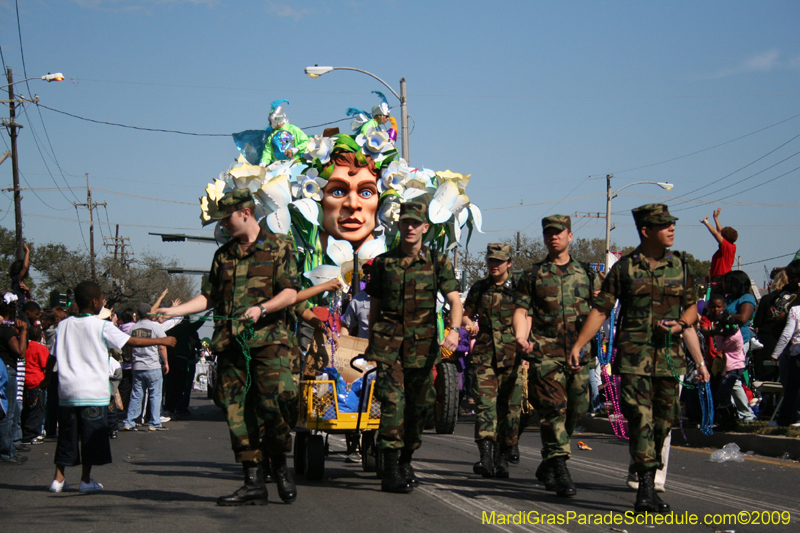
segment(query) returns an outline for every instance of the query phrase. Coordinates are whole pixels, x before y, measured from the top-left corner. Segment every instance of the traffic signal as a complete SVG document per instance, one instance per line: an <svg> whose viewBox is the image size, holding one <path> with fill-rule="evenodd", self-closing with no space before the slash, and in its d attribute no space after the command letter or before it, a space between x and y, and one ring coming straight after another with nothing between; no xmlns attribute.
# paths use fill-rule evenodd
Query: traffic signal
<svg viewBox="0 0 800 533"><path fill-rule="evenodd" d="M51 291L50 296L50 308L52 308L60 306L66 309L71 305L74 299L73 296L73 292L71 289L63 292L56 290Z"/></svg>

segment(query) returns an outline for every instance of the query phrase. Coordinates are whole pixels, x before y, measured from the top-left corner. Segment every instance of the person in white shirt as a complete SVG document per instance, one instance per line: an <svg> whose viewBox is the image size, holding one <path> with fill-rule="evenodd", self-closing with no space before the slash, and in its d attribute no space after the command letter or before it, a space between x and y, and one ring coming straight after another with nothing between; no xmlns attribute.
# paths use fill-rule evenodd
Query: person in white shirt
<svg viewBox="0 0 800 533"><path fill-rule="evenodd" d="M163 431L168 429L162 426L161 406L163 383L163 375L169 373L169 364L167 352L165 346L147 346L134 348L132 352L132 390L126 417L122 427L126 431L136 430L135 419L141 415L143 410L144 391L147 390L149 396L150 418L148 425L149 431ZM140 318L131 330L131 337L155 339L166 337L166 328L171 328L180 318L163 323L152 320L151 305L144 303L140 303L137 308L137 314Z"/></svg>
<svg viewBox="0 0 800 533"><path fill-rule="evenodd" d="M150 338L130 337L109 322L100 319L96 316L102 309L104 300L101 288L94 282L84 281L75 288L75 299L79 309L79 313L58 323L53 349L59 369L59 432L55 458L56 469L54 479L50 487L51 492L60 492L68 488L65 478L65 467L82 464L82 475L79 490L83 492L94 492L102 490L103 486L91 478L92 466L111 463L107 414L109 399L109 348L119 350L124 346L141 347L157 345L175 346L175 337Z"/></svg>

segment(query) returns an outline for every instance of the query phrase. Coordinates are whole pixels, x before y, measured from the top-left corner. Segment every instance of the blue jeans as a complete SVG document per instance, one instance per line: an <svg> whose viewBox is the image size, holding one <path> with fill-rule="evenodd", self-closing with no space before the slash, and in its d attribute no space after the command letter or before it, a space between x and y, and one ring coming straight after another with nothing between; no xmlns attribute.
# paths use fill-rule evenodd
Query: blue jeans
<svg viewBox="0 0 800 533"><path fill-rule="evenodd" d="M151 370L133 370L132 375L132 387L130 400L124 425L125 428L132 428L136 426L134 420L142 413L144 389L148 390L150 411L152 419L149 423L150 427L161 427L161 407L163 376L161 369L153 369Z"/></svg>
<svg viewBox="0 0 800 533"><path fill-rule="evenodd" d="M0 422L0 459L5 460L9 460L15 458L17 454L13 444L14 422L14 415L16 411L17 382L16 378L17 372L15 363L13 366L6 365L8 376L8 383L6 389L6 395L8 402L7 416Z"/></svg>

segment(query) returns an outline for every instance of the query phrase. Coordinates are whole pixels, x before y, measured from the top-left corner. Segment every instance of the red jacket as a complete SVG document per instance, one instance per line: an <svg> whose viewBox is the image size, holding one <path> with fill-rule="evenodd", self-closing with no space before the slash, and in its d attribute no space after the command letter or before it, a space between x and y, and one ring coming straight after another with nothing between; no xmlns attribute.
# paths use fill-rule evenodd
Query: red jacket
<svg viewBox="0 0 800 533"><path fill-rule="evenodd" d="M25 380L25 388L31 388L38 387L44 379L47 363L49 356L49 352L47 348L38 342L34 341L29 341L25 356L26 361Z"/></svg>

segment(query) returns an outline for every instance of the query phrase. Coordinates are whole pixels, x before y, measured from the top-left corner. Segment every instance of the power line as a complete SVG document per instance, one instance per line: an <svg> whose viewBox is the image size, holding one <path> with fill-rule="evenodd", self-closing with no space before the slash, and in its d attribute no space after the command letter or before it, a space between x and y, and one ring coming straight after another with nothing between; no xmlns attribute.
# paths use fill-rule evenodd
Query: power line
<svg viewBox="0 0 800 533"><path fill-rule="evenodd" d="M744 266L754 264L761 263L777 259L779 259L795 255L795 253L791 253L779 256L761 260L741 264L740 266Z"/></svg>
<svg viewBox="0 0 800 533"><path fill-rule="evenodd" d="M40 103L38 106L70 117L89 122L103 125L107 125L142 131L165 133L169 133L192 136L209 137L228 137L232 135L228 133L221 134L215 133L201 133L155 128L151 128L127 125L113 122L96 120L84 117L49 107ZM350 120L352 119L348 117L316 125L302 127L301 129L312 129L330 125Z"/></svg>
<svg viewBox="0 0 800 533"><path fill-rule="evenodd" d="M734 171L703 186L688 192L675 198L675 200L686 197L688 195L706 188L731 176L767 157L796 139L800 137L800 133L779 146L747 164ZM788 157L769 167L740 181L733 184L735 185L753 177L799 154L800 154L800 151L798 151ZM719 189L708 194L713 194L723 189ZM674 205L678 205L686 201L673 204Z"/></svg>
<svg viewBox="0 0 800 533"><path fill-rule="evenodd" d="M651 167L682 159L688 157L723 146L742 139L756 134L784 123L794 119L800 117L800 113L778 122L755 131L727 141L718 144L713 146L680 156L668 159L658 162L614 172L612 174L619 174Z"/></svg>
<svg viewBox="0 0 800 533"><path fill-rule="evenodd" d="M754 186L721 198L700 203L697 205L689 207L674 210L675 212L684 210L693 209L702 205L714 204L719 201L735 196L739 195L777 180L800 169L800 166L799 166L782 174L771 179L760 183Z"/></svg>

